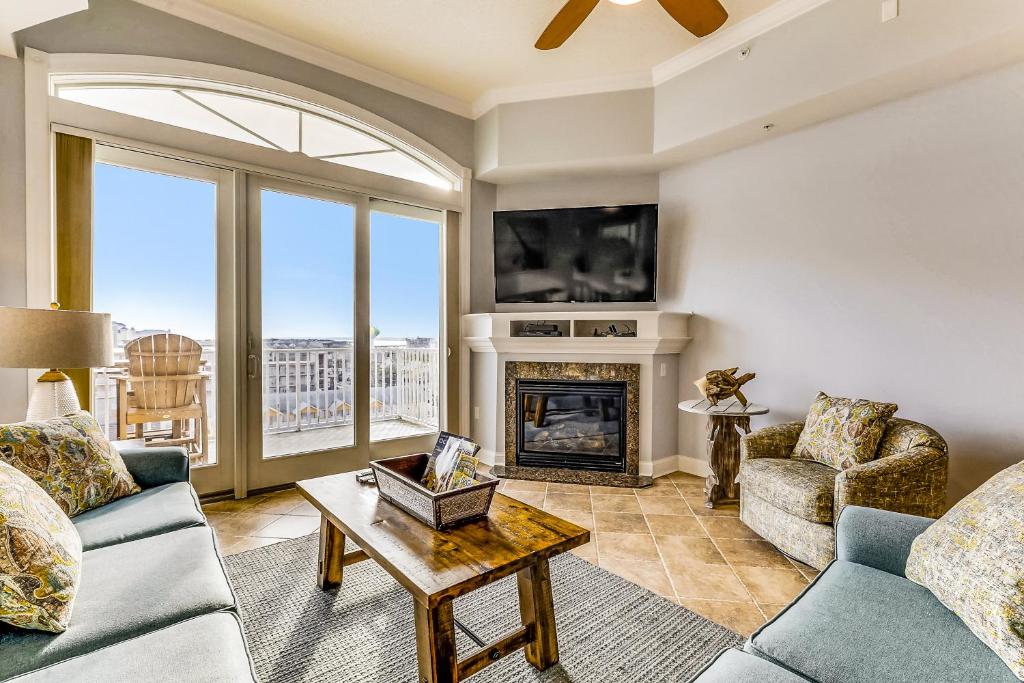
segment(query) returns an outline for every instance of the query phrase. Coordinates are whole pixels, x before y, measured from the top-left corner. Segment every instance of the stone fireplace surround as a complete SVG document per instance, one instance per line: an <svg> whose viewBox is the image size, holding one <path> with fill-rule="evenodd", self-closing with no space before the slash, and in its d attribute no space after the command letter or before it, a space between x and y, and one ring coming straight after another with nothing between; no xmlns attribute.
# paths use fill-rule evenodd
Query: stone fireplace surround
<svg viewBox="0 0 1024 683"><path fill-rule="evenodd" d="M689 342L688 325L690 314L658 311L588 310L479 313L464 315L462 322L463 341L470 351L468 435L481 446L480 458L504 477L550 481L583 482L588 475L577 470L566 478L556 478L552 468L519 468L507 459L509 437L506 405L508 401L507 367L513 364L536 364L634 366L638 373L636 394L637 429L626 429L636 452L636 468L614 481L592 479L594 484L634 486L679 469L678 441L679 357ZM559 337L526 337L515 334L523 322L537 319L561 321L565 334ZM610 318L634 321L636 335L631 337L592 337L588 331L605 323Z"/></svg>
<svg viewBox="0 0 1024 683"><path fill-rule="evenodd" d="M639 401L640 365L624 363L545 362L531 361L507 361L505 365L505 452L504 465L494 466L494 473L502 477L570 483L637 487L650 485L652 477L639 475ZM519 412L522 407L517 399L516 382L521 379L576 381L626 381L626 469L626 473L591 471L567 468L537 467L523 467L518 464L516 443Z"/></svg>

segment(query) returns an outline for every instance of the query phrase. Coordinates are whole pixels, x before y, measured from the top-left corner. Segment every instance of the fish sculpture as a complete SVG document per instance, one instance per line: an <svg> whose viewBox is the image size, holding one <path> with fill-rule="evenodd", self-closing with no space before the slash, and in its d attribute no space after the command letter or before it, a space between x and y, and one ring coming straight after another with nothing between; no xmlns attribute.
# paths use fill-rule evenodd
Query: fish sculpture
<svg viewBox="0 0 1024 683"><path fill-rule="evenodd" d="M746 373L736 378L737 367L727 369L710 371L703 377L694 382L700 392L709 402L712 406L716 406L721 400L735 396L744 407L748 405L747 400L740 389L741 386L755 378L755 373Z"/></svg>

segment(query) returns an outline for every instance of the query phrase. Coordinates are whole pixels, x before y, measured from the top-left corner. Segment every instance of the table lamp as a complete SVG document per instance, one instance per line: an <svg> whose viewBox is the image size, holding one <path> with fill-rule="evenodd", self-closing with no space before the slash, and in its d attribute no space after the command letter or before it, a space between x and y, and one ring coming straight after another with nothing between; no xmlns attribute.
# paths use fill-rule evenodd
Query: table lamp
<svg viewBox="0 0 1024 683"><path fill-rule="evenodd" d="M7 307L0 307L0 367L17 368L52 368L39 377L31 393L26 420L38 420L61 416L80 410L80 404L71 379L58 368L89 368L110 366L113 361L111 314L79 311L62 311L57 304L52 304L50 310Z"/></svg>

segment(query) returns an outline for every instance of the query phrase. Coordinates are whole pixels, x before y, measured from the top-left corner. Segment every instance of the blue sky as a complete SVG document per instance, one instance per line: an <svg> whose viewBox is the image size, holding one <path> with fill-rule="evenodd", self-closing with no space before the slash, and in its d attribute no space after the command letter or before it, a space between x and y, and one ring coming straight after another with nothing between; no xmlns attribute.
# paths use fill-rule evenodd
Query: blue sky
<svg viewBox="0 0 1024 683"><path fill-rule="evenodd" d="M95 175L94 228L94 309L113 314L113 319L136 328L170 329L195 338L212 338L215 320L215 189L212 183L98 164ZM352 337L354 209L347 205L263 190L262 224L264 337ZM371 215L371 321L384 337L437 336L439 313L439 225L376 212Z"/></svg>

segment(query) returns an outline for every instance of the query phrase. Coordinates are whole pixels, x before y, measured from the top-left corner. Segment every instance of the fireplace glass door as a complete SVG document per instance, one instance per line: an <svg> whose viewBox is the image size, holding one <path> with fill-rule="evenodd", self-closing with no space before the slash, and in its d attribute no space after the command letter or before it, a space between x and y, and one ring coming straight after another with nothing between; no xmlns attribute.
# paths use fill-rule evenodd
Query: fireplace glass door
<svg viewBox="0 0 1024 683"><path fill-rule="evenodd" d="M525 467L547 467L612 472L625 472L626 420L626 382L530 380L519 379L517 383L517 465Z"/></svg>

